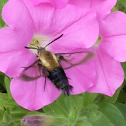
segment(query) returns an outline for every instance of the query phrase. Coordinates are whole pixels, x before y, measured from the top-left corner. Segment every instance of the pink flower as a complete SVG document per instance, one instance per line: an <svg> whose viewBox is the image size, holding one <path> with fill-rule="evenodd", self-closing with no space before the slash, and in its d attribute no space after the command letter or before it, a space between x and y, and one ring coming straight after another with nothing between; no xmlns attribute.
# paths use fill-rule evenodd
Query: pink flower
<svg viewBox="0 0 126 126"><path fill-rule="evenodd" d="M93 86L87 90L88 92L95 93L101 93L106 95L111 96L114 94L118 87L120 87L123 82L124 78L124 73L122 68L119 62L126 61L126 58L124 54L126 50L125 41L126 40L125 35L124 36L126 30L125 29L126 16L125 14L121 12L117 12L111 13L110 12L113 6L115 5L116 1L116 0L111 1L107 0L88 0L90 1L82 0L77 1L75 0L69 0L68 4L70 4L83 8L94 9L96 12L100 27L99 28L100 32L99 33L99 37L100 35L101 39L100 43L91 47L91 49L95 54L96 57L91 61L94 62L94 67L96 71L95 76L95 78L93 82L94 84L94 86ZM104 19L103 17L106 15L106 16Z"/></svg>
<svg viewBox="0 0 126 126"><path fill-rule="evenodd" d="M119 12L113 12L107 15L107 16L100 20L99 24L100 26L100 32L101 40L99 44L93 46L96 56L96 57L94 60L94 62L96 70L96 76L97 78L95 82L97 84L88 89L88 92L95 93L101 93L111 96L114 94L118 87L119 87L122 85L124 78L124 73L120 63L126 61L126 55L125 57L126 49L126 22L126 16L124 13L117 11Z"/></svg>
<svg viewBox="0 0 126 126"><path fill-rule="evenodd" d="M39 40L39 46L44 46L51 41L56 38L63 34L63 37L62 37L53 43L49 45L46 49L55 53L56 52L60 53L69 52L74 52L83 50L92 46L97 39L98 35L99 29L95 13L94 11L75 7L76 6L68 5L64 9L56 10L52 7L45 4L40 4L34 7L28 0L9 0L3 9L2 14L3 19L9 27L4 28L0 30L0 44L1 42L0 51L0 70L6 74L10 77L15 77L11 82L10 89L13 97L18 104L23 107L30 110L35 110L39 109L48 104L52 103L61 93L47 78L46 83L46 87L44 92L44 85L45 81L44 76L36 80L27 82L20 79L20 75L24 69L23 67L26 67L32 64L37 58L32 51L23 47L27 46L35 39ZM64 71L69 79L70 77L69 84L73 86L73 90L72 90L71 94L76 94L81 93L85 91L94 84L92 78L94 79L95 73L93 67L92 62L88 62L83 65L78 66ZM37 67L32 67L25 72L30 76L35 77L39 75ZM61 65L65 66L65 62ZM83 69L82 71L81 66Z"/></svg>
<svg viewBox="0 0 126 126"><path fill-rule="evenodd" d="M67 6L67 4L69 4L83 8L88 9L92 9L96 11L97 15L98 18L102 17L107 14L111 12L111 10L115 5L117 1L118 0L28 0L31 1L34 6L41 4L41 3L51 5L55 8L60 9L61 9Z"/></svg>

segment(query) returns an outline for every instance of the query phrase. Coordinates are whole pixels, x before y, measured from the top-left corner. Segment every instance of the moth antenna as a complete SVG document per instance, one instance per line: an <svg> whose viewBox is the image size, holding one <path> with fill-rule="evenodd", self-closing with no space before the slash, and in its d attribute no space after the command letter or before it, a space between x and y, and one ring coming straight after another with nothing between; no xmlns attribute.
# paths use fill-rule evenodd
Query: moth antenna
<svg viewBox="0 0 126 126"><path fill-rule="evenodd" d="M44 48L51 44L52 43L57 40L63 36L63 34L61 34L61 35L52 41L47 44Z"/></svg>

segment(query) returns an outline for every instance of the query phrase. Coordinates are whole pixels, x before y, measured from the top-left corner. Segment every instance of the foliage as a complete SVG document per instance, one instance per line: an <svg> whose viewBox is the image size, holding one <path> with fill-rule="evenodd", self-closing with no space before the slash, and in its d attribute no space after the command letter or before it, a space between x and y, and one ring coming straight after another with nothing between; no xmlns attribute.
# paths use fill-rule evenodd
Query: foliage
<svg viewBox="0 0 126 126"><path fill-rule="evenodd" d="M115 7L117 10L122 11L126 13L126 0L118 0L118 1Z"/></svg>
<svg viewBox="0 0 126 126"><path fill-rule="evenodd" d="M2 0L0 3L0 14L2 12L2 8L4 5L8 0ZM4 27L5 25L4 21L2 20L2 16L0 16L0 28Z"/></svg>

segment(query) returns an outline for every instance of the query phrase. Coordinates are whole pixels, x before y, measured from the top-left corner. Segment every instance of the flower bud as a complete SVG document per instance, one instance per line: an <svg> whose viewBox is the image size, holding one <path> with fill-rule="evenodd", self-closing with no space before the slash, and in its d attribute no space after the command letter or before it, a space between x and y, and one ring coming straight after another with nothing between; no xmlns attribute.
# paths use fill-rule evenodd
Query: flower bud
<svg viewBox="0 0 126 126"><path fill-rule="evenodd" d="M47 126L53 123L54 119L52 117L42 116L26 116L20 121L26 126Z"/></svg>

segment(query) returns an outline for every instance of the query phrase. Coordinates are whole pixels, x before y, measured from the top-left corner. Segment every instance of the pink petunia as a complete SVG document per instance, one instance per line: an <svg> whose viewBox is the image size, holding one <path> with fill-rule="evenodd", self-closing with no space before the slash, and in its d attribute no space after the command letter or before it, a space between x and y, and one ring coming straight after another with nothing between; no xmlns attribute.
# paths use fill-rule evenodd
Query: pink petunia
<svg viewBox="0 0 126 126"><path fill-rule="evenodd" d="M82 0L77 1L75 0L69 0L69 2L68 3L79 7L81 8L85 8L94 9L96 12L99 23L99 35L101 38L101 40L99 44L97 44L97 41L90 49L95 53L95 57L92 61L92 65L94 62L94 66L96 71L96 76L93 82L94 84L92 87L87 90L88 92L95 93L101 93L106 95L111 96L114 94L118 87L120 87L123 82L124 78L124 73L122 68L120 64L120 62L122 62L126 61L126 56L124 55L126 50L125 42L126 38L126 31L125 27L126 17L125 13L119 12L110 13L110 11L115 4L116 2L116 0L111 1L107 0L88 0L90 1Z"/></svg>
<svg viewBox="0 0 126 126"><path fill-rule="evenodd" d="M46 87L44 92L45 77L42 77L36 80L27 82L22 80L20 77L20 75L24 69L26 67L32 64L37 58L33 51L25 48L25 46L29 46L30 43L35 39L39 41L39 46L44 46L54 39L58 37L62 34L64 35L59 39L53 43L49 45L46 49L54 53L74 52L79 51L85 50L85 49L90 47L94 44L97 39L99 30L98 23L96 17L95 11L76 7L72 5L67 5L64 9L56 10L52 7L45 4L40 4L34 7L29 0L9 0L3 9L2 14L3 19L6 23L9 26L0 30L0 62L1 60L0 66L0 70L6 74L10 77L15 77L11 82L10 89L13 97L18 104L23 107L30 110L35 110L39 109L48 104L52 103L61 93L47 78L46 83ZM66 75L70 78L69 84L73 86L73 90L72 90L71 94L77 94L82 93L90 87L94 85L95 75L94 65L90 61L82 65L66 70L65 71ZM37 67L33 67L25 72L30 76L35 77L39 75ZM65 66L65 63L62 63L63 67ZM78 67L83 67L83 71L81 68ZM91 70L93 72L90 74Z"/></svg>
<svg viewBox="0 0 126 126"><path fill-rule="evenodd" d="M103 18L100 20L99 25L100 26L99 29L100 30L99 35L101 36L101 40L99 44L96 43L92 48L94 48L95 52L94 50L96 56L94 62L96 70L96 77L97 77L96 81L96 85L95 85L88 89L88 92L95 93L101 93L105 94L109 96L112 96L118 88L122 85L124 78L124 73L120 63L126 61L126 56L124 55L126 52L126 22L126 15L122 12L116 11L118 12L113 12L107 15Z"/></svg>
<svg viewBox="0 0 126 126"><path fill-rule="evenodd" d="M102 17L111 12L111 10L115 5L117 1L118 0L28 0L35 6L36 6L40 4L45 4L53 6L54 8L61 9L67 6L67 4L69 4L79 7L87 9L91 9L95 10L98 18Z"/></svg>

